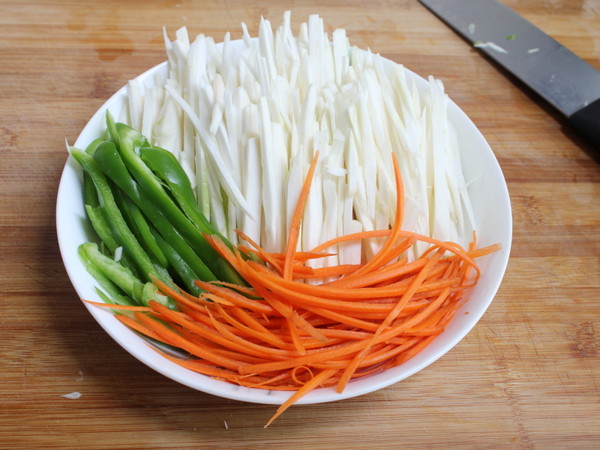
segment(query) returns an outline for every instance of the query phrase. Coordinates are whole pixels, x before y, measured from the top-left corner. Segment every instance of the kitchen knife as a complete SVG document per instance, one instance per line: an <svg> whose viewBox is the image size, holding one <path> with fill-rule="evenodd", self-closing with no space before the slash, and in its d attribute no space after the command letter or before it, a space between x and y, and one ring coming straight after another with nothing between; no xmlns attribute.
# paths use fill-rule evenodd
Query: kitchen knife
<svg viewBox="0 0 600 450"><path fill-rule="evenodd" d="M536 92L565 116L575 130L591 144L596 150L600 151L600 72L512 10L496 0L418 0L455 31L482 51Z"/></svg>

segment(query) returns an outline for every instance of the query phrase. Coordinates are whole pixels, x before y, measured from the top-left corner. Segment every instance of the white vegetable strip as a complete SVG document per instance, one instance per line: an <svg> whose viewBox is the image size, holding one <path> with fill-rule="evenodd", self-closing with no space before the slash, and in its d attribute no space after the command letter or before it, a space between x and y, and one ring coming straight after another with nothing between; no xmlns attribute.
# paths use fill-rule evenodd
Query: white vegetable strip
<svg viewBox="0 0 600 450"><path fill-rule="evenodd" d="M188 116L199 133L199 137L203 142L203 146L208 152L214 160L214 167L218 172L223 183L223 187L227 190L229 195L243 208L248 215L252 216L250 209L239 188L234 182L226 168L222 153L216 147L215 140L203 129L198 117L183 98L174 90L168 86L166 86L167 91L176 101L182 109Z"/></svg>
<svg viewBox="0 0 600 450"><path fill-rule="evenodd" d="M128 82L128 94L129 116L130 123L133 128L140 130L142 122L142 101L139 83L137 80L132 80Z"/></svg>
<svg viewBox="0 0 600 450"><path fill-rule="evenodd" d="M202 212L207 219L211 220L210 194L209 185L209 175L205 153L201 147L201 144L197 136L195 140L196 158L196 171L198 183L196 187L196 194L197 200Z"/></svg>
<svg viewBox="0 0 600 450"><path fill-rule="evenodd" d="M261 242L261 231L262 227L260 206L261 204L262 180L262 173L260 161L260 152L257 138L250 138L247 143L246 152L246 170L243 171L243 188L250 206L255 208L253 212L252 217L245 214L242 218L242 231L253 240L256 242Z"/></svg>
<svg viewBox="0 0 600 450"><path fill-rule="evenodd" d="M420 89L402 66L385 61L378 55L351 46L344 30L334 30L330 40L321 17L312 14L295 37L291 29L291 12L285 12L280 26L274 32L268 19L260 20L258 39L253 39L242 23L242 42L234 43L226 33L223 44L216 44L212 38L200 35L191 44L185 28L179 29L172 43L165 32L165 46L169 63L168 77L149 87L129 83L128 111L130 124L138 124L155 145L165 147L175 154L190 177L203 212L226 235L234 240L233 230L238 227L268 250L283 251L289 225L310 160L317 150L321 155L304 213L298 250L305 250L337 235L388 227L393 222L396 193L390 155L395 152L400 161L405 194L404 228L441 239L452 239L466 246L475 226L454 129L448 120L448 100L440 81L429 78L427 89ZM333 250L340 255L316 261L315 265L358 262L376 251L380 243L372 239L363 249L359 242L346 243Z"/></svg>
<svg viewBox="0 0 600 450"><path fill-rule="evenodd" d="M279 182L282 168L280 167L284 154L274 149L272 125L269 114L266 100L263 96L259 105L260 119L261 164L263 181L262 200L264 215L263 230L261 239L264 244L265 248L271 251L283 248L284 242L284 235L282 227L280 225L285 222L280 219L283 211L281 184Z"/></svg>

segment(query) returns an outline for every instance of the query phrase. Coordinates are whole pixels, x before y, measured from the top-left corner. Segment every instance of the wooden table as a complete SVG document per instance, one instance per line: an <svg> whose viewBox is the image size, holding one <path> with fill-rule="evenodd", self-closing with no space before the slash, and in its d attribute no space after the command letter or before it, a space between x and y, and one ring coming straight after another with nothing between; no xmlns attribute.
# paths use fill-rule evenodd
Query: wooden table
<svg viewBox="0 0 600 450"><path fill-rule="evenodd" d="M0 448L196 447L362 448L429 447L600 448L600 164L586 144L564 127L564 120L450 31L415 0L333 1L282 2L259 0L78 1L74 0L26 2L1 0L0 13ZM313 13L322 14L329 30L343 26L354 44L375 50L423 75L432 74L443 80L450 95L474 121L492 145L508 182L514 213L514 245L506 277L493 304L476 328L450 353L425 370L396 385L359 398L327 404L293 407L268 430L262 427L275 408L222 399L191 390L168 379L139 363L110 339L80 303L62 265L56 238L54 211L59 177L66 158L64 137L73 142L92 113L126 81L163 60L162 25L170 31L187 24L192 35L203 33L220 38L229 30L238 38L242 20L255 35L261 14L278 24L284 9L292 9L294 25ZM600 0L505 1L600 70ZM79 400L62 397L74 391L83 393Z"/></svg>

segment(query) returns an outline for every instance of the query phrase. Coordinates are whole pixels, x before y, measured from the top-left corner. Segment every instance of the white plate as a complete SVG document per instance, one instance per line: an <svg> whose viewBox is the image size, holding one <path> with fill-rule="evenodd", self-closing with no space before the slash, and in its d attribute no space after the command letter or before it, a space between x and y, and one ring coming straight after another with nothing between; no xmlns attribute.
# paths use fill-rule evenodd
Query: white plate
<svg viewBox="0 0 600 450"><path fill-rule="evenodd" d="M476 287L468 293L468 300L444 332L420 353L400 366L350 382L342 394L335 393L334 388L316 389L305 396L298 403L318 403L350 398L389 386L425 368L453 348L477 323L492 301L502 280L508 261L512 236L511 206L506 183L499 165L489 145L473 123L457 105L450 101L449 116L457 130L465 179L474 180L469 187L478 231L478 240L481 245L501 243L501 250L481 260L482 277ZM121 323L107 310L85 304L92 315L110 336L132 355L151 368L180 383L203 392L235 400L268 404L280 404L290 397L290 392L273 391L246 388L215 380L178 366L156 353L144 340ZM79 296L89 300L101 301L93 289L96 283L80 261L77 250L81 243L91 240L93 235L84 210L82 195L81 169L73 158L69 156L61 178L58 194L56 215L59 246L68 275ZM122 87L94 115L82 131L74 146L83 149L103 132L105 111L109 109L116 118L126 104L126 88ZM150 84L157 74L166 75L167 65L163 63L140 75L140 81ZM409 72L410 76L416 77L418 84L426 85L426 80Z"/></svg>

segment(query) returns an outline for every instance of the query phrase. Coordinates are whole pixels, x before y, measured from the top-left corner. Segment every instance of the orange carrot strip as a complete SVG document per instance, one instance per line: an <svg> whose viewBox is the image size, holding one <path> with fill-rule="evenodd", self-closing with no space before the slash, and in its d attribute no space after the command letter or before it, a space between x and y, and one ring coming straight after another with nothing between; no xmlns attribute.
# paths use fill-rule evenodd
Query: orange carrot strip
<svg viewBox="0 0 600 450"><path fill-rule="evenodd" d="M282 339L264 326L255 318L251 316L248 312L241 308L232 308L230 312L244 323L250 328L256 331L264 333L272 333L274 341L278 343L278 345L285 345Z"/></svg>
<svg viewBox="0 0 600 450"><path fill-rule="evenodd" d="M251 297L257 297L255 290L251 287L238 285L236 284L223 281L211 281L210 284L218 286L227 287L237 292L245 294Z"/></svg>
<svg viewBox="0 0 600 450"><path fill-rule="evenodd" d="M398 237L409 238L414 238L415 240L431 244L435 247L438 247L455 254L457 256L464 262L473 268L476 272L478 278L480 274L478 266L463 248L459 245L452 242L442 241L412 232L404 230L398 230ZM431 248L423 253L425 254L433 250Z"/></svg>
<svg viewBox="0 0 600 450"><path fill-rule="evenodd" d="M252 265L263 268L265 267L250 261L244 261L237 255L234 260L233 265L238 271L256 290L269 304L283 316L288 319L301 330L312 336L316 339L324 342L326 339L321 333L303 318L289 305L272 295L270 295L266 299L264 289L256 284L256 277L254 277L255 283L253 284L248 278L250 275L249 270Z"/></svg>
<svg viewBox="0 0 600 450"><path fill-rule="evenodd" d="M304 366L300 366L293 368L291 371L291 377L294 382L298 385L303 385L307 382L306 381L299 378L297 374L298 370L303 370L307 372L309 379L313 378L314 376L310 367Z"/></svg>
<svg viewBox="0 0 600 450"><path fill-rule="evenodd" d="M395 364L397 365L408 360L413 357L430 344L436 336L430 336L425 338L424 338L407 351L399 355L396 359Z"/></svg>
<svg viewBox="0 0 600 450"><path fill-rule="evenodd" d="M267 382L259 383L249 383L244 380L241 380L237 383L242 386L247 387L259 389L273 391L271 390L284 391L295 391L299 388L295 384L291 384L287 385L276 383L278 384L268 384Z"/></svg>
<svg viewBox="0 0 600 450"><path fill-rule="evenodd" d="M322 252L302 251L297 251L294 257L295 261L302 263L304 263L310 260L324 258L332 256L335 256L335 253ZM286 253L274 252L269 252L269 254L273 259L284 261Z"/></svg>
<svg viewBox="0 0 600 450"><path fill-rule="evenodd" d="M388 264L395 260L404 260L407 258L399 258L416 243L417 239L415 238L404 238L401 243L391 247L384 256L381 257L380 268L384 271L388 266Z"/></svg>
<svg viewBox="0 0 600 450"><path fill-rule="evenodd" d="M143 306L120 305L93 301L82 299L83 302L96 306L100 307L109 308L118 311L127 311L146 312L150 312L151 308Z"/></svg>
<svg viewBox="0 0 600 450"><path fill-rule="evenodd" d="M497 251L501 248L501 244L495 244L489 246L476 249L470 249L465 253L471 258L477 258L481 257L486 256Z"/></svg>
<svg viewBox="0 0 600 450"><path fill-rule="evenodd" d="M380 287L352 288L340 288L323 285L313 285L284 279L267 270L262 266L252 262L247 262L245 274L249 282L257 289L257 285L261 284L272 292L280 294L290 302L296 303L309 302L316 306L332 307L351 310L361 310L368 305L375 306L364 302L357 302L361 299L382 299L402 295L411 298L405 294L410 288L410 284L407 280L402 284L391 285ZM415 292L421 292L436 288L437 284L420 284L415 288ZM332 300L337 298L344 298L350 300ZM456 285L461 281L457 279ZM366 311L372 310L368 307ZM436 263L434 261L430 266Z"/></svg>
<svg viewBox="0 0 600 450"><path fill-rule="evenodd" d="M233 333L225 326L217 321L208 309L207 311L216 332L199 323L190 321L155 301L149 301L152 308L159 312L168 319L184 327L190 331L208 339L224 347L244 353L244 352L255 356L264 357L272 359L279 359L286 356L291 356L290 352L280 349L262 346L253 343L237 336Z"/></svg>
<svg viewBox="0 0 600 450"><path fill-rule="evenodd" d="M233 327L241 331L245 336L258 339L266 343L282 349L287 348L287 344L279 337L263 327L260 331L249 327L236 320L221 307L219 306L217 309L223 318L229 322Z"/></svg>
<svg viewBox="0 0 600 450"><path fill-rule="evenodd" d="M282 262L278 260L271 257L269 253L263 250L259 247L260 250L253 251L253 253L259 257L263 261L270 265L273 268L280 274L282 273L283 267ZM242 246L238 246L238 250L243 250L247 247Z"/></svg>
<svg viewBox="0 0 600 450"><path fill-rule="evenodd" d="M210 293L221 297L237 306L252 310L257 312L261 312L269 314L273 313L273 308L261 300L253 300L246 297L231 289L223 287L210 283L197 280L194 282L198 287Z"/></svg>
<svg viewBox="0 0 600 450"><path fill-rule="evenodd" d="M134 320L129 317L124 315L119 314L114 316L125 325L142 334L158 341L162 341L167 344L159 335L149 328Z"/></svg>
<svg viewBox="0 0 600 450"><path fill-rule="evenodd" d="M394 358L398 355L408 350L418 342L420 338L413 338L408 340L402 344L386 350L382 352L374 353L365 358L360 363L365 366L369 366L383 362L390 359Z"/></svg>
<svg viewBox="0 0 600 450"><path fill-rule="evenodd" d="M361 329L369 331L374 331L378 328L376 323L346 315L336 311L317 307L305 306L305 308L313 312L329 319Z"/></svg>
<svg viewBox="0 0 600 450"><path fill-rule="evenodd" d="M392 153L392 158L396 188L396 212L390 233L380 250L367 262L354 273L356 275L367 273L383 264L399 236L403 219L403 198L404 200L403 186L398 159L396 155Z"/></svg>
<svg viewBox="0 0 600 450"><path fill-rule="evenodd" d="M212 235L204 234L204 237L209 244L225 259L236 269L240 266L238 259L232 250L216 235Z"/></svg>
<svg viewBox="0 0 600 450"><path fill-rule="evenodd" d="M199 326L204 326L206 329L206 333L215 332L213 325L208 313L209 309L205 307L202 311L194 309L189 308L183 304L179 306L182 312L185 312L189 317L185 319L190 319ZM211 337L207 335L203 335L204 338L211 340ZM168 316L162 315L163 319L168 320ZM233 330L233 327L226 325L232 330Z"/></svg>
<svg viewBox="0 0 600 450"><path fill-rule="evenodd" d="M283 382L291 380L291 371L287 371L280 374L275 375L269 378L268 377L254 376L250 378L241 376L238 383L243 386L262 389L277 390L296 390L297 386L290 384L284 385Z"/></svg>
<svg viewBox="0 0 600 450"><path fill-rule="evenodd" d="M220 378L229 381L236 382L236 375L239 376L236 372L233 372L208 365L199 363L195 360L189 360L181 358L177 358L164 352L157 350L161 355L172 362L195 372L212 377Z"/></svg>
<svg viewBox="0 0 600 450"><path fill-rule="evenodd" d="M190 342L183 338L178 334L169 329L161 323L145 314L139 313L135 313L137 319L149 328L156 332L159 336L163 337L178 347L198 357L214 363L220 366L234 370L244 367L244 363L219 355L208 349Z"/></svg>
<svg viewBox="0 0 600 450"><path fill-rule="evenodd" d="M442 251L440 248L429 260L416 277L407 291L403 294L401 298L389 314L379 326L373 337L370 338L367 344L345 369L338 383L337 391L341 393L352 376L353 372L357 369L362 359L366 356L372 345L376 342L377 338L397 316L406 305L412 296L416 291L428 273L441 257Z"/></svg>
<svg viewBox="0 0 600 450"><path fill-rule="evenodd" d="M320 385L336 373L336 370L324 370L315 376L307 382L279 407L276 412L267 423L264 428L266 428L278 417L286 410L292 405L305 395Z"/></svg>
<svg viewBox="0 0 600 450"><path fill-rule="evenodd" d="M306 349L302 343L299 334L298 329L293 322L289 319L287 319L287 323L289 331L294 347L300 355L306 355Z"/></svg>
<svg viewBox="0 0 600 450"><path fill-rule="evenodd" d="M336 280L327 284L327 286L331 286L347 288L360 288L383 282L394 278L403 276L418 270L424 266L427 261L424 257L419 259L411 263L406 264L404 260L393 263L389 266L385 266L379 271L354 278L347 277Z"/></svg>
<svg viewBox="0 0 600 450"><path fill-rule="evenodd" d="M176 302L184 304L189 306L193 308L195 302L190 300L191 295L187 293L183 294L182 292L177 291L162 281L155 277L152 277L152 281L155 286L164 294L172 298ZM202 301L201 299L197 299L198 303ZM211 303L205 302L207 306Z"/></svg>
<svg viewBox="0 0 600 450"><path fill-rule="evenodd" d="M252 244L256 250L254 250L242 245L238 245L238 249L248 254L251 252L275 269L282 276L285 255L282 259L277 253L271 253L267 252L261 247L253 241L242 232L238 230L238 235ZM298 277L301 275L312 275L314 270L310 267L302 265L302 261L295 261L292 273ZM320 253L318 257L322 257ZM306 258L302 259L306 261Z"/></svg>
<svg viewBox="0 0 600 450"><path fill-rule="evenodd" d="M264 384L277 382L283 379L289 378L289 375L284 374L269 378L256 376L240 376L237 372L221 369L202 360L194 359L188 359L178 358L171 355L156 348L157 352L170 361L183 367L201 374L215 378L218 378L235 384L244 385L247 383Z"/></svg>
<svg viewBox="0 0 600 450"><path fill-rule="evenodd" d="M308 279L322 278L337 277L350 274L354 272L361 265L349 264L341 264L335 266L316 268L312 269L312 274L305 275L303 278Z"/></svg>
<svg viewBox="0 0 600 450"><path fill-rule="evenodd" d="M313 176L316 169L317 163L319 156L319 151L316 151L303 184L296 207L293 214L290 227L288 234L288 239L285 251L286 256L285 257L283 269L283 279L292 280L292 268L297 245L302 217L304 211L304 207L308 197Z"/></svg>
<svg viewBox="0 0 600 450"><path fill-rule="evenodd" d="M240 368L240 373L260 373L264 371L272 371L289 369L297 365L309 365L320 362L327 361L353 354L361 351L373 344L386 341L397 336L407 329L411 328L420 322L435 310L448 294L446 291L438 297L437 302L431 303L409 319L399 324L392 324L392 326L382 331L378 335L374 335L371 339L353 342L332 349L328 349L315 353L286 360L249 365Z"/></svg>
<svg viewBox="0 0 600 450"><path fill-rule="evenodd" d="M249 243L256 251L258 256L266 262L270 264L273 259L272 253L266 251L256 242L241 230L236 229L235 231L238 236L243 240Z"/></svg>
<svg viewBox="0 0 600 450"><path fill-rule="evenodd" d="M218 304L226 306L235 306L235 304L226 300L222 297L218 295L213 294L205 292L201 294L201 303L206 303L209 305L200 305L199 304L200 308L212 307L214 308ZM178 302L178 305L182 303Z"/></svg>
<svg viewBox="0 0 600 450"><path fill-rule="evenodd" d="M216 319L214 315L209 311L209 315L215 328L223 337L229 341L228 346L234 345L241 351L260 357L279 360L288 356L294 355L289 351L281 349L269 347L255 343L241 336L236 335Z"/></svg>
<svg viewBox="0 0 600 450"><path fill-rule="evenodd" d="M457 255L465 262L477 271L477 279L479 276L479 270L472 257L463 249L457 244L450 242L445 242L416 233L404 230L398 230L397 237L409 238L443 248ZM376 230L369 232L362 232L346 235L339 238L333 239L312 249L311 251L321 251L329 247L345 241L364 239L371 237L382 237L390 235L390 230ZM490 246L490 253L498 249L498 245Z"/></svg>
<svg viewBox="0 0 600 450"><path fill-rule="evenodd" d="M216 297L216 296L209 298L214 302L212 303L205 300L194 297L188 294L189 295L181 295L177 296L174 300L180 310L184 307L197 311L201 313L205 313L207 307L214 307L216 304L223 303L230 306L234 304L226 301Z"/></svg>
<svg viewBox="0 0 600 450"><path fill-rule="evenodd" d="M290 321L301 330L312 336L319 341L325 342L326 338L314 327L304 319L291 307L273 295L269 295L267 296L263 295L269 304L283 316Z"/></svg>
<svg viewBox="0 0 600 450"><path fill-rule="evenodd" d="M356 372L352 378L355 379L366 376L381 372L389 368L394 366L394 360L389 360L382 363L377 364ZM335 382L339 381L339 379Z"/></svg>
<svg viewBox="0 0 600 450"><path fill-rule="evenodd" d="M349 234L331 239L310 250L312 252L320 252L326 249L341 243L347 242L355 240L362 240L370 238L382 237L389 236L391 230L375 230L371 231L363 231Z"/></svg>
<svg viewBox="0 0 600 450"><path fill-rule="evenodd" d="M282 303L275 298L276 303L274 305L272 301L276 294L288 302L294 303L299 306L311 305L328 309L333 309L347 311L365 312L378 311L389 311L391 306L383 304L370 304L362 302L335 300L316 295L307 294L294 290L298 286L311 286L298 283L291 288L285 287L278 284L280 282L293 283L280 278L272 280L263 273L257 274L246 271L244 275L247 281L249 281L262 296L267 301L276 309ZM283 314L282 310L277 310ZM259 284L263 286L259 288Z"/></svg>
<svg viewBox="0 0 600 450"><path fill-rule="evenodd" d="M469 246L468 250L470 251L475 249L476 248L477 238L477 234L476 230L473 230L472 233L472 239L470 243L469 242Z"/></svg>
<svg viewBox="0 0 600 450"><path fill-rule="evenodd" d="M265 362L264 358L254 356L226 349L210 341L192 333L184 328L180 328L178 331L183 337L191 342L205 347L211 349L215 354L226 357L236 361L255 364Z"/></svg>
<svg viewBox="0 0 600 450"><path fill-rule="evenodd" d="M338 338L342 337L345 340L358 340L365 339L372 336L372 333L368 333L363 331L350 330L330 328L319 329L325 337L332 338Z"/></svg>

